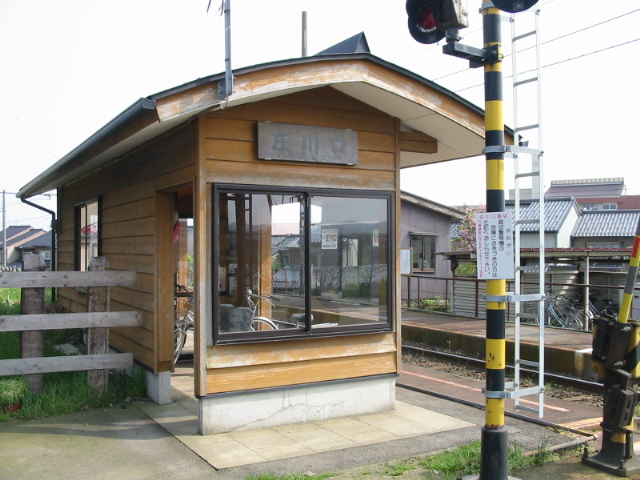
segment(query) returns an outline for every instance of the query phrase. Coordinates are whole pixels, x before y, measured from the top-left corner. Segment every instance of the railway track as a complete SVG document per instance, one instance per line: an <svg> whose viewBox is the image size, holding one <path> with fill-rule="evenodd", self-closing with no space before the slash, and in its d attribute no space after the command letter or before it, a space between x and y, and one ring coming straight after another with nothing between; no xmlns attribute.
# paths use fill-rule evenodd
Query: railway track
<svg viewBox="0 0 640 480"><path fill-rule="evenodd" d="M419 358L431 359L442 364L458 366L458 369L452 373L457 375L473 377L478 379L483 378L486 365L484 360L455 353L431 349L425 346L420 346L403 344L403 358L406 363L419 363ZM545 372L545 382L561 388L569 388L575 391L584 392L588 395L593 395L597 397L593 402L597 402L602 395L603 387L601 383ZM521 379L537 379L537 372L520 367ZM506 372L513 372L514 367L510 365L506 367Z"/></svg>

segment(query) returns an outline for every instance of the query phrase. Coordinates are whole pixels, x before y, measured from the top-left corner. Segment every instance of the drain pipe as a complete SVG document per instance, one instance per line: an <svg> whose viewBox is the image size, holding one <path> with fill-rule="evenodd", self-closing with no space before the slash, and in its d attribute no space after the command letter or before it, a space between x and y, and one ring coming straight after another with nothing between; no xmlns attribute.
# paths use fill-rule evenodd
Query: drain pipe
<svg viewBox="0 0 640 480"><path fill-rule="evenodd" d="M55 271L57 263L57 231L58 229L56 219L56 212L53 211L29 201L27 199L20 197L21 202L48 213L52 216L51 225L52 236L51 243L52 241L51 250L51 271ZM56 302L56 289L52 289L52 301Z"/></svg>

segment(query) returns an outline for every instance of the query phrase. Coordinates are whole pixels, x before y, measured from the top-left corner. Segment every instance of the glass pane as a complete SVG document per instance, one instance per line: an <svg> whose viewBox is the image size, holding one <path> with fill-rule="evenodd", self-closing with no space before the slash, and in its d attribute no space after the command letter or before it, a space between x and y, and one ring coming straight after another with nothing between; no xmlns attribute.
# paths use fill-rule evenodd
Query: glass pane
<svg viewBox="0 0 640 480"><path fill-rule="evenodd" d="M79 210L79 246L79 270L84 271L88 270L91 259L98 256L98 202L94 202L83 206Z"/></svg>
<svg viewBox="0 0 640 480"><path fill-rule="evenodd" d="M415 237L411 237L412 259L412 264L414 269L422 270L424 268L423 263L423 248L422 237L418 236L413 236Z"/></svg>
<svg viewBox="0 0 640 480"><path fill-rule="evenodd" d="M313 196L311 202L311 268L312 330L329 327L380 323L388 321L388 236L388 203L386 199Z"/></svg>
<svg viewBox="0 0 640 480"><path fill-rule="evenodd" d="M229 192L219 193L219 241L218 290L220 307L219 314L220 333L227 333L268 331L299 328L299 320L304 317L304 227L303 223L304 199L303 195Z"/></svg>

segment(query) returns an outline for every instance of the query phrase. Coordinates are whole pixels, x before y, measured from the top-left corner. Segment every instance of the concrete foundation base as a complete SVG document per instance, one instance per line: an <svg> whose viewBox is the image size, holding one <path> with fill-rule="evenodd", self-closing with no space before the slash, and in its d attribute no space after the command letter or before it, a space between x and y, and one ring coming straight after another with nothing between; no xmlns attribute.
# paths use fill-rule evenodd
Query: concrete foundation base
<svg viewBox="0 0 640 480"><path fill-rule="evenodd" d="M168 404L172 402L171 397L171 371L166 371L155 374L149 371L146 371L147 394L152 400L158 404Z"/></svg>
<svg viewBox="0 0 640 480"><path fill-rule="evenodd" d="M233 395L210 396L199 399L199 430L202 435L271 427L281 425L310 422L333 418L389 411L395 409L395 376L370 379L292 387L292 388Z"/></svg>

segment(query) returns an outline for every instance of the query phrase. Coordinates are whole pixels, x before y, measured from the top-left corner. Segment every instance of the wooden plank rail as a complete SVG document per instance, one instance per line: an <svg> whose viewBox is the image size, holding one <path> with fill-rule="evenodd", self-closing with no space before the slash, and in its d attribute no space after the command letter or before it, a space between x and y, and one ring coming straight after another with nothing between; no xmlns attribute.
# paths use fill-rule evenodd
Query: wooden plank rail
<svg viewBox="0 0 640 480"><path fill-rule="evenodd" d="M36 272L0 272L0 288L26 288L49 287L81 287L104 286L131 286L135 284L136 278L136 272L132 271L122 271L111 270L107 271L86 272L74 271Z"/></svg>
<svg viewBox="0 0 640 480"><path fill-rule="evenodd" d="M126 327L131 326L140 326L142 322L142 317L140 312L132 311L125 311L123 312L95 312L79 313L45 314L5 315L0 316L0 332L17 331L43 330L82 328Z"/></svg>
<svg viewBox="0 0 640 480"><path fill-rule="evenodd" d="M66 271L46 272L35 268L22 272L0 272L0 288L23 288L23 300L26 292L31 293L42 305L41 311L22 308L23 315L0 315L0 332L20 331L23 339L26 334L41 333L45 330L80 328L87 328L90 341L87 347L89 355L42 357L43 352L26 355L19 359L0 360L0 376L15 375L25 375L28 383L30 378L38 381L42 373L80 371L87 371L88 383L101 392L106 386L108 369L130 368L133 364L133 353L107 354L107 343L108 327L136 327L142 324L141 312L131 311L109 312L109 286L131 286L136 284L136 272L130 271L107 270L108 263L105 257L98 257L93 259L88 271ZM78 313L44 314L44 287L86 287L88 291L88 313ZM33 382L29 385L32 391L40 391L42 386Z"/></svg>
<svg viewBox="0 0 640 480"><path fill-rule="evenodd" d="M114 354L80 355L49 357L43 357L27 358L4 360L0 361L0 376L28 374L37 374L55 372L64 372L86 370L97 370L121 368L128 368L132 366L133 362L133 355L130 353L118 353Z"/></svg>

